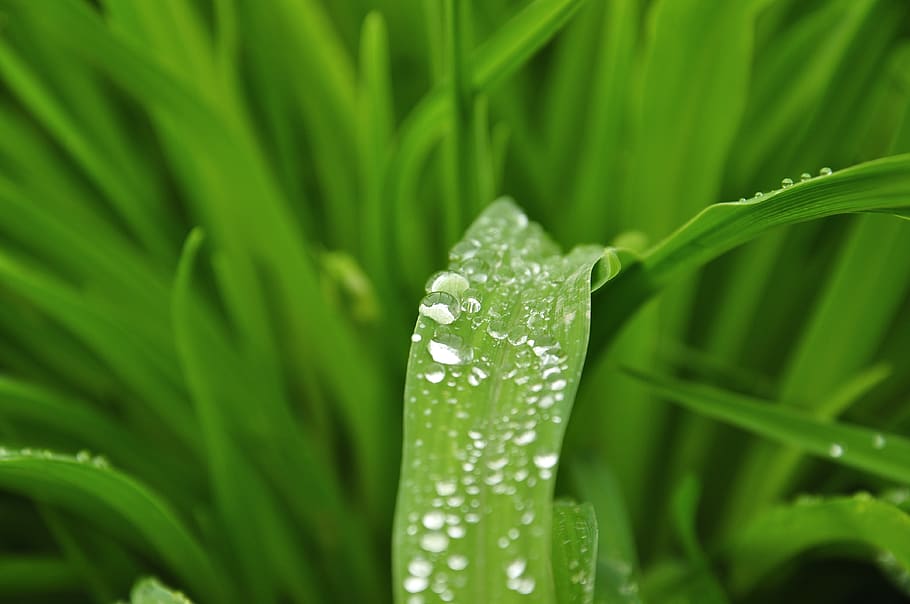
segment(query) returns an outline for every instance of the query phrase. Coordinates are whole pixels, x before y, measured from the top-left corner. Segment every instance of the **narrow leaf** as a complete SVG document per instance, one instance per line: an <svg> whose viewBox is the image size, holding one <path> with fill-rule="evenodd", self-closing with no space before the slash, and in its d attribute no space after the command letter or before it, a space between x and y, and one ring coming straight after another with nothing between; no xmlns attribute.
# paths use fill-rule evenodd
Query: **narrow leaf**
<svg viewBox="0 0 910 604"><path fill-rule="evenodd" d="M666 377L658 377L627 368L626 373L645 383L658 394L678 403L691 410L785 444L796 445L811 454L891 480L905 483L910 482L910 439L842 422L830 422L822 421L784 406L707 386Z"/></svg>
<svg viewBox="0 0 910 604"><path fill-rule="evenodd" d="M553 570L556 593L556 601L560 604L592 604L594 597L594 583L597 557L598 529L594 507L589 503L579 504L567 501L556 501L553 510Z"/></svg>
<svg viewBox="0 0 910 604"><path fill-rule="evenodd" d="M553 602L554 588L550 567L552 495L564 429L572 405L586 351L592 269L604 253L599 246L579 247L566 256L509 200L499 200L486 209L451 252L449 270L431 277L412 339L405 394L404 451L394 538L395 590L399 603L418 593L426 604L449 601L496 602Z"/></svg>
<svg viewBox="0 0 910 604"><path fill-rule="evenodd" d="M814 498L803 498L794 504L774 508L734 535L725 549L725 556L731 563L730 583L737 592L748 590L769 573L800 553L826 545L837 545L845 542L865 546L862 550L876 552L878 563L910 574L910 516L891 504L862 493L854 496L828 499Z"/></svg>

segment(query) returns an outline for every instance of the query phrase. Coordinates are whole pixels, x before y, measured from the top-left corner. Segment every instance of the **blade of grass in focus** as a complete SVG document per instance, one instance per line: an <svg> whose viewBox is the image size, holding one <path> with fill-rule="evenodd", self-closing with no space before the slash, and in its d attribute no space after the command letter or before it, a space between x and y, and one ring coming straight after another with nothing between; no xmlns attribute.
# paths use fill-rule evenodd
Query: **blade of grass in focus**
<svg viewBox="0 0 910 604"><path fill-rule="evenodd" d="M499 200L485 210L451 252L449 270L430 277L412 342L405 396L405 444L395 530L395 591L400 602L417 593L427 602L452 600L552 602L555 595L550 555L552 492L564 427L571 408L586 349L592 270L605 253L599 246L579 247L566 256L511 201Z"/></svg>

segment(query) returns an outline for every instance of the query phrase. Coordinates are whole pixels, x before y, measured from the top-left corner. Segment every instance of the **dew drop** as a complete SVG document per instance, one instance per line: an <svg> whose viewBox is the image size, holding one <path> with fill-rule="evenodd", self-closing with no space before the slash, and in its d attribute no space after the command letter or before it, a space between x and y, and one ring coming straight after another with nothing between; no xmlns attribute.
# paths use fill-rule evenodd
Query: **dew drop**
<svg viewBox="0 0 910 604"><path fill-rule="evenodd" d="M506 569L506 573L508 577L513 579L517 578L523 574L526 568L527 564L526 560L522 558L518 558L509 564Z"/></svg>
<svg viewBox="0 0 910 604"><path fill-rule="evenodd" d="M502 319L495 319L489 323L487 331L488 335L494 339L498 340L502 340L506 338L508 334L508 328L506 322Z"/></svg>
<svg viewBox="0 0 910 604"><path fill-rule="evenodd" d="M419 333L415 333L411 335L410 340L415 343L422 341L422 337Z"/></svg>
<svg viewBox="0 0 910 604"><path fill-rule="evenodd" d="M802 182L806 182L810 180L811 180L812 176L810 173L804 172L800 175L800 181Z"/></svg>
<svg viewBox="0 0 910 604"><path fill-rule="evenodd" d="M440 383L445 378L446 372L445 367L438 363L429 363L426 367L424 374L425 379L429 382L435 384Z"/></svg>
<svg viewBox="0 0 910 604"><path fill-rule="evenodd" d="M794 181L790 178L783 178L781 182L781 187L784 188L788 188L794 184Z"/></svg>
<svg viewBox="0 0 910 604"><path fill-rule="evenodd" d="M443 332L435 334L431 340L427 343L427 350L435 362L447 365L461 365L471 361L473 358L473 349L469 346L465 345L463 338L455 334Z"/></svg>
<svg viewBox="0 0 910 604"><path fill-rule="evenodd" d="M433 553L439 553L444 551L448 547L449 538L444 533L436 532L426 533L421 539L420 544L425 551Z"/></svg>
<svg viewBox="0 0 910 604"><path fill-rule="evenodd" d="M457 486L455 480L446 480L442 481L437 481L435 487L437 494L442 497L447 497L453 495L456 491Z"/></svg>
<svg viewBox="0 0 910 604"><path fill-rule="evenodd" d="M831 168L829 167L822 167L819 172L820 176L827 176L832 174L833 172Z"/></svg>
<svg viewBox="0 0 910 604"><path fill-rule="evenodd" d="M558 453L548 453L546 454L541 454L535 455L533 459L535 466L541 469L550 469L554 467L558 461Z"/></svg>
<svg viewBox="0 0 910 604"><path fill-rule="evenodd" d="M458 539L463 538L466 532L464 527L460 525L453 525L448 527L446 531L450 538Z"/></svg>
<svg viewBox="0 0 910 604"><path fill-rule="evenodd" d="M432 571L432 564L428 561L422 558L415 558L408 564L408 570L410 574L419 577L429 577Z"/></svg>
<svg viewBox="0 0 910 604"><path fill-rule="evenodd" d="M423 525L428 529L433 530L437 530L443 527L445 520L444 514L440 511L432 511L425 514L422 519Z"/></svg>
<svg viewBox="0 0 910 604"><path fill-rule="evenodd" d="M887 443L886 439L884 435L880 433L876 433L873 438L873 447L878 450L885 448Z"/></svg>
<svg viewBox="0 0 910 604"><path fill-rule="evenodd" d="M420 304L419 309L420 314L429 318L440 324L445 325L453 323L459 316L461 311L457 299L452 295L445 292L433 292L424 297Z"/></svg>
<svg viewBox="0 0 910 604"><path fill-rule="evenodd" d="M480 292L472 288L468 288L463 292L462 297L461 310L469 314L474 314L480 311L482 306L482 298Z"/></svg>
<svg viewBox="0 0 910 604"><path fill-rule="evenodd" d="M759 191L755 193L753 197L755 198L759 198L763 197L763 192Z"/></svg>
<svg viewBox="0 0 910 604"><path fill-rule="evenodd" d="M457 554L454 554L449 557L447 561L449 568L455 571L459 571L465 569L468 564L468 560L466 556Z"/></svg>
<svg viewBox="0 0 910 604"><path fill-rule="evenodd" d="M410 576L404 580L404 588L407 593L418 593L424 591L428 586L428 579L424 577Z"/></svg>
<svg viewBox="0 0 910 604"><path fill-rule="evenodd" d="M841 444L837 443L832 443L829 448L828 452L831 457L837 458L841 457L844 453L845 449Z"/></svg>
<svg viewBox="0 0 910 604"><path fill-rule="evenodd" d="M520 326L516 326L510 330L508 334L508 340L511 344L516 346L520 345L524 343L528 340L528 336L527 332L524 327Z"/></svg>

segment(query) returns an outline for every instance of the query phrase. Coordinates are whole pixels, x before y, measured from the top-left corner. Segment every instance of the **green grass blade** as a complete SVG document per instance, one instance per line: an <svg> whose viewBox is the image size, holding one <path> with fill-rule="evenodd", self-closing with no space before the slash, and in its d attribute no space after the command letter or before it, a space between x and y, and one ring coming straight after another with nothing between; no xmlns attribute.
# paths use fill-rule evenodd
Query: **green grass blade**
<svg viewBox="0 0 910 604"><path fill-rule="evenodd" d="M604 604L642 604L638 582L639 564L633 530L619 482L613 472L600 463L576 463L572 467L572 477L578 491L593 505L598 521L598 553L595 592L596 602Z"/></svg>
<svg viewBox="0 0 910 604"><path fill-rule="evenodd" d="M8 555L0 557L0 593L7 597L14 596L26 596L62 592L79 588L81 579L68 562L59 558L32 556L13 556Z"/></svg>
<svg viewBox="0 0 910 604"><path fill-rule="evenodd" d="M704 552L698 538L696 526L697 522L697 512L701 487L696 477L690 474L685 477L674 493L671 506L678 540L692 567L690 574L684 586L680 588L675 597L686 601L716 604L727 604L729 601L710 566L710 562Z"/></svg>
<svg viewBox="0 0 910 604"><path fill-rule="evenodd" d="M825 422L788 408L708 386L676 379L651 375L627 368L626 373L646 384L656 393L693 411L782 443L798 447L810 454L848 467L852 467L886 479L905 483L910 481L910 439L842 422Z"/></svg>
<svg viewBox="0 0 910 604"><path fill-rule="evenodd" d="M827 545L853 544L860 555L877 555L879 563L887 564L906 573L910 573L910 517L895 506L866 494L859 494L852 497L822 498L804 498L791 505L776 507L763 514L734 534L723 550L723 556L731 565L730 585L738 594L747 591L775 570L801 553Z"/></svg>
<svg viewBox="0 0 910 604"><path fill-rule="evenodd" d="M586 351L592 269L604 253L598 246L580 247L566 257L511 201L501 200L487 208L452 251L450 269L429 288L436 291L421 303L421 314L414 333L405 392L405 442L394 535L395 594L401 604L417 593L428 603L450 599L481 602L551 602L554 596L550 559L552 491L563 434ZM441 581L442 589L428 589Z"/></svg>
<svg viewBox="0 0 910 604"><path fill-rule="evenodd" d="M211 563L195 539L163 500L140 484L118 471L104 467L97 462L43 452L42 453L4 451L0 458L0 486L6 490L18 492L76 513L90 521L115 526L123 522L131 534L141 539L167 566L171 572L180 577L191 590L207 600L224 601L220 580Z"/></svg>
<svg viewBox="0 0 910 604"><path fill-rule="evenodd" d="M553 504L553 553L552 564L556 594L556 603L561 604L592 604L594 600L595 575L597 562L598 528L594 507L589 503L578 504L573 502L559 500Z"/></svg>
<svg viewBox="0 0 910 604"><path fill-rule="evenodd" d="M636 307L679 276L695 269L710 260L774 227L802 222L844 213L873 212L900 213L910 208L910 155L900 155L863 163L826 176L821 176L741 202L719 203L707 208L644 255L640 264L634 266L606 288L609 292L599 296L600 303L611 307L604 309L607 321L595 325L594 341L600 344L609 340Z"/></svg>
<svg viewBox="0 0 910 604"><path fill-rule="evenodd" d="M584 3L586 0L535 0L504 25L489 39L474 51L471 58L471 84L476 92L486 90L512 73L526 61L558 31Z"/></svg>

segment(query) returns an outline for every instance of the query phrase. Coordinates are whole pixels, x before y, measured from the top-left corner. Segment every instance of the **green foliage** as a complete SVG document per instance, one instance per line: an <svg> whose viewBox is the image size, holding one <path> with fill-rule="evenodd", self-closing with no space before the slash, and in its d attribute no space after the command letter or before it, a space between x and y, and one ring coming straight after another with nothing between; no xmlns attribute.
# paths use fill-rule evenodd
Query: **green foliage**
<svg viewBox="0 0 910 604"><path fill-rule="evenodd" d="M910 223L910 174L910 6L904 0L379 0L369 3L346 0L0 0L0 601L114 601L130 593L134 604L187 601L147 576L157 576L201 604L308 602L526 602L557 603L889 601L910 595L906 484L910 483Z"/></svg>

